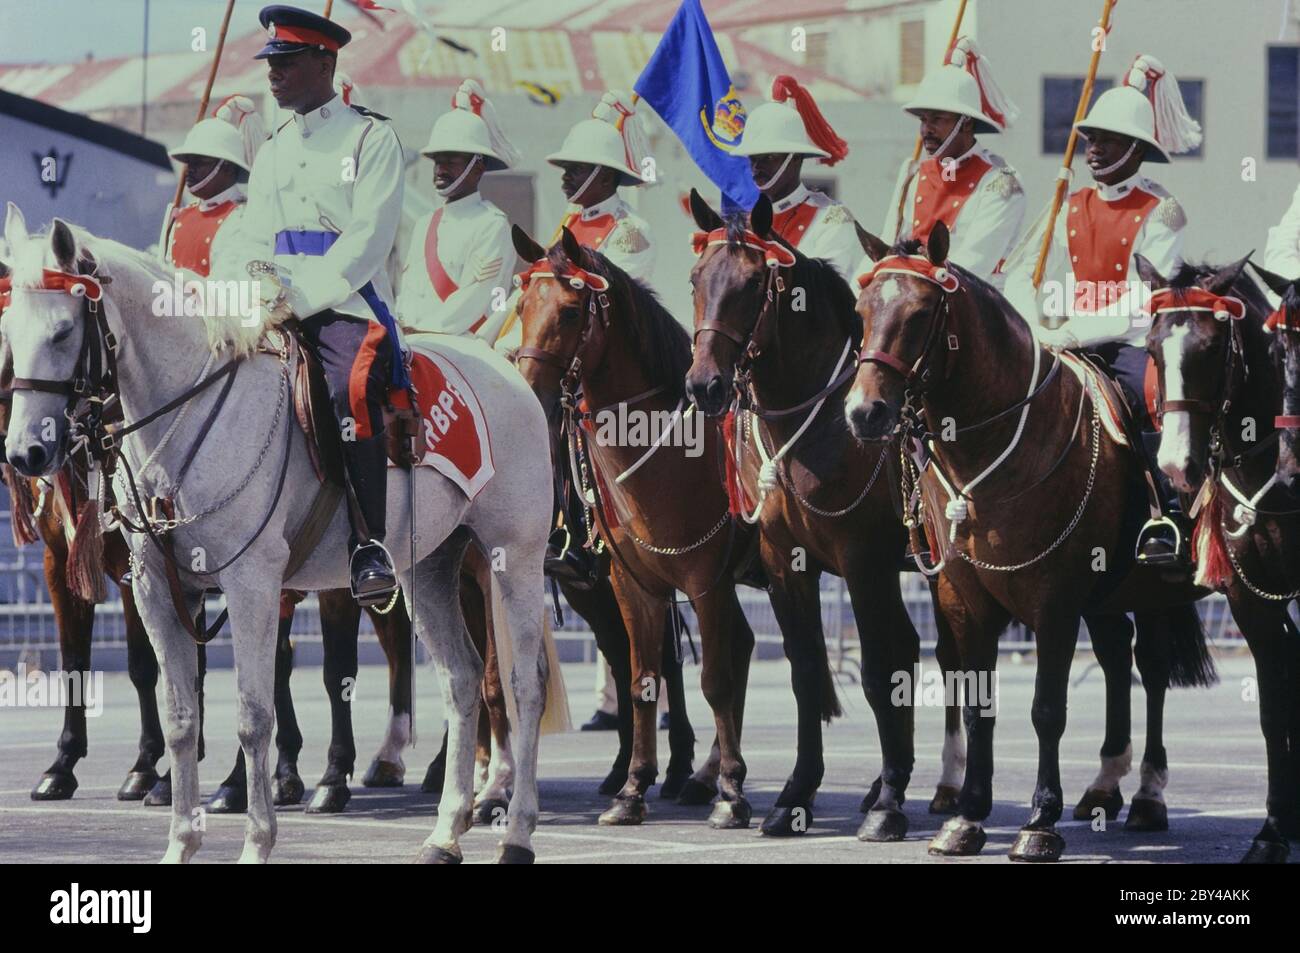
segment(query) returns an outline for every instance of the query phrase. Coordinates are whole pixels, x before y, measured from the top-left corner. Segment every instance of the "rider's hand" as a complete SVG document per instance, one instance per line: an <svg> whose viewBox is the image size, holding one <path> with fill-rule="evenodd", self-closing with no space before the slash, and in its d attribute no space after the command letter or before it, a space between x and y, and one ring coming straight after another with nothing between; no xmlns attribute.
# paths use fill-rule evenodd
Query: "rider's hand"
<svg viewBox="0 0 1300 953"><path fill-rule="evenodd" d="M1037 329L1035 336L1040 344L1055 351L1079 348L1079 342L1076 336L1064 326L1056 329Z"/></svg>

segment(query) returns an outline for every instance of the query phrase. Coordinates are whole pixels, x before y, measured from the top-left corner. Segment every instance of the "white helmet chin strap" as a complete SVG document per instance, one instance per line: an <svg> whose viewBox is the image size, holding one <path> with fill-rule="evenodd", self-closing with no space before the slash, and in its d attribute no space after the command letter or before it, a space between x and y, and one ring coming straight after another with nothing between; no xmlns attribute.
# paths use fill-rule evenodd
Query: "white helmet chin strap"
<svg viewBox="0 0 1300 953"><path fill-rule="evenodd" d="M571 203L577 204L582 196L600 171L602 166L598 165L594 165L592 171L581 185L569 199Z"/></svg>
<svg viewBox="0 0 1300 953"><path fill-rule="evenodd" d="M456 191L464 180L482 159L482 155L474 154L461 174L450 184L443 188L436 188L435 190L440 197L446 197Z"/></svg>
<svg viewBox="0 0 1300 953"><path fill-rule="evenodd" d="M756 183L757 188L761 191L765 191L781 178L796 154L788 153L784 161L773 175L765 183Z"/></svg>
<svg viewBox="0 0 1300 953"><path fill-rule="evenodd" d="M1129 148L1121 158L1111 165L1101 169L1094 170L1092 174L1096 178L1109 175L1113 173L1125 165L1129 161L1140 141L1134 138Z"/></svg>
<svg viewBox="0 0 1300 953"><path fill-rule="evenodd" d="M210 172L198 182L188 187L191 194L197 194L197 190L201 189L208 185L218 174L222 169L226 160L218 160L216 164Z"/></svg>
<svg viewBox="0 0 1300 953"><path fill-rule="evenodd" d="M939 146L932 154L933 157L938 158L942 156L963 128L967 122L971 121L968 117L960 116L958 121L954 124L952 129L948 135Z"/></svg>

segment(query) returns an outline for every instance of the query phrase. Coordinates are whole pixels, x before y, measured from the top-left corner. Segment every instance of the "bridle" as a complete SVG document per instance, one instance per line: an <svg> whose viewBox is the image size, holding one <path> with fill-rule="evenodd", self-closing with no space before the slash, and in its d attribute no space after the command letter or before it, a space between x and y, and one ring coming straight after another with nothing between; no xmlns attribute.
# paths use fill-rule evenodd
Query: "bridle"
<svg viewBox="0 0 1300 953"><path fill-rule="evenodd" d="M1300 323L1293 321L1284 303L1278 310L1273 312L1265 322L1265 328L1280 335L1291 334L1299 336L1295 340L1300 340ZM1274 424L1275 430L1300 430L1300 414L1280 414L1275 417ZM1283 347L1288 339L1283 338Z"/></svg>
<svg viewBox="0 0 1300 953"><path fill-rule="evenodd" d="M526 293L533 278L548 278L566 282L574 290L585 292L581 308L587 315L571 355L566 358L542 348L520 347L515 352L515 362L531 360L556 368L561 374L561 391L564 398L570 400L575 396L582 371L584 350L598 320L603 329L609 328L610 316L609 281L602 276L588 271L572 263L561 273L552 272L549 260L542 258L513 279L516 287Z"/></svg>

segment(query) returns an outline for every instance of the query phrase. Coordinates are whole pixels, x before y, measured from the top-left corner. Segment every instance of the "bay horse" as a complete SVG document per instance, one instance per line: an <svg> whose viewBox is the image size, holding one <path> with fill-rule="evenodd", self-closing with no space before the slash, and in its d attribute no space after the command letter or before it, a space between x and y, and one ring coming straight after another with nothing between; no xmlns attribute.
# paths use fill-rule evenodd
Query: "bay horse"
<svg viewBox="0 0 1300 953"><path fill-rule="evenodd" d="M116 512L128 521L136 605L162 662L168 723L166 738L174 775L171 831L164 861L187 862L200 845L203 831L193 823L198 809L196 659L192 626L203 587L214 585L227 593L235 651L239 733L249 776L248 820L241 861L265 862L277 837L266 759L272 725L274 636L281 588L337 589L347 582L347 515L338 509L301 567L285 579L291 544L312 503L304 494L283 494L284 486L311 486L314 475L307 444L283 410L288 396L294 339L280 330L204 316L154 314L155 286L169 281L165 266L147 255L54 221L47 235L29 236L20 212L11 203L4 234L15 257L10 303L0 324L16 375L7 456L23 476L44 476L62 466L74 423L100 448L109 434L76 396L75 380L100 398L120 400L126 424L113 432L108 468L129 491ZM421 862L454 863L461 859L459 840L472 818L473 737L484 667L467 634L457 592L463 553L471 543L500 554L506 567L490 581L503 610L495 620L497 635L510 643L518 724L514 733L517 774L499 857L502 862L532 862L531 836L537 820L536 755L548 666L542 651L542 567L550 514L549 501L539 501L535 488L549 485L550 465L546 423L536 400L509 364L488 350L449 339L440 345L472 383L503 463L473 500L431 467L389 471L388 509L394 539L413 538L412 547L394 546L402 588L417 631L438 665L444 696L450 703L447 779L435 828L419 852ZM182 551L220 554L227 563L212 571L174 560L172 537ZM169 414L188 403L208 419L171 427L172 444L162 441ZM232 354L224 369L208 374L218 351ZM172 483L184 472L191 478L180 502ZM146 456L155 462L158 476L132 466ZM275 464L262 468L273 443ZM186 517L169 516L179 501ZM263 316L275 321L274 303Z"/></svg>
<svg viewBox="0 0 1300 953"><path fill-rule="evenodd" d="M1174 275L1163 276L1140 254L1134 258L1140 276L1153 287L1148 348L1157 368L1158 404L1163 420L1158 462L1177 490L1198 503L1196 545L1201 582L1225 592L1233 616L1255 658L1261 724L1267 755L1268 783L1265 820L1243 859L1248 862L1284 862L1289 854L1289 840L1300 839L1300 633L1288 610L1300 595L1300 501L1296 500L1295 456L1297 336L1300 331L1300 290L1295 282L1252 265L1268 286L1282 298L1282 307L1274 314L1263 294L1244 271L1249 257L1222 267L1184 263Z"/></svg>
<svg viewBox="0 0 1300 953"><path fill-rule="evenodd" d="M732 573L747 550L748 535L733 522L717 467L718 433L701 425L697 448L689 441L683 380L690 360L689 337L651 291L562 228L560 240L547 251L516 226L512 231L516 251L530 266L520 278L522 343L515 353L516 366L559 431L561 465L568 462L576 485L589 496L600 536L611 553L610 580L630 639L631 669L628 683L633 705L633 745L626 783L599 819L603 825L640 825L646 816L645 795L657 778L656 735L657 691L666 656L664 638L677 591L687 594L697 614L702 652L701 686L715 717L718 751L717 800L708 822L714 828L744 828L753 812L744 794L745 765L740 750L745 693L754 638L737 600ZM644 423L638 440L633 417Z"/></svg>
<svg viewBox="0 0 1300 953"><path fill-rule="evenodd" d="M1065 843L1055 826L1063 811L1058 746L1065 727L1069 671L1084 613L1164 612L1171 684L1207 684L1214 676L1193 602L1206 592L1187 581L1170 582L1148 567L1133 566L1132 506L1143 512L1147 502L1140 462L1104 427L1100 382L1061 367L1060 358L1037 345L1025 320L989 285L948 261L949 230L940 222L923 246L915 240L891 247L865 232L860 235L875 269L862 279L856 309L862 320L863 350L844 408L853 435L867 443L904 438L917 492L908 504L942 566L935 583L936 607L952 630L966 675L988 689L993 701L965 702L968 759L957 811L930 843L932 854L976 855L987 841L982 823L992 808L993 732L996 716L997 638L1013 617L1035 632L1038 660L1032 718L1040 747L1031 814L1009 852L1013 860L1056 861ZM1163 747L1143 761L1143 794L1155 799L1167 778Z"/></svg>
<svg viewBox="0 0 1300 953"><path fill-rule="evenodd" d="M722 218L694 191L689 199L696 223L699 260L690 274L694 298L694 358L685 382L694 405L713 418L726 413L738 400L737 429L732 448L743 489L761 529L760 556L770 584L769 595L782 635L798 709L798 747L794 769L761 829L768 836L804 834L813 820L813 800L825 772L821 723L841 713L830 670L821 622L819 580L824 571L842 576L848 588L862 649L863 691L876 717L884 765L864 803L865 818L857 835L864 841L902 840L909 823L901 809L914 764L912 692L899 704L894 698L898 672L911 679L919 663L919 638L903 603L899 571L907 539L884 474L888 447L868 448L853 439L845 425L842 406L861 332L850 287L828 262L811 259L771 236L772 204L762 195L748 217ZM956 706L948 706L944 775L930 808L945 812L959 785L961 756ZM941 639L940 664L950 664L948 641Z"/></svg>

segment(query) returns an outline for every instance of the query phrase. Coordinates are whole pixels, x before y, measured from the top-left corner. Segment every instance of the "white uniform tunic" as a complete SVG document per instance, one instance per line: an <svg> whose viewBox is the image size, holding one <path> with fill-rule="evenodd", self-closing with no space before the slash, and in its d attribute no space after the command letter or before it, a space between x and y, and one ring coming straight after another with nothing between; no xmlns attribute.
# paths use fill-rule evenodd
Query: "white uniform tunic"
<svg viewBox="0 0 1300 953"><path fill-rule="evenodd" d="M300 318L328 310L374 320L374 313L358 291L369 283L388 310L393 308L393 294L385 268L401 216L403 188L403 156L398 138L386 121L355 111L337 96L311 113L293 115L260 150L248 184L247 227L264 243L260 257L271 258L293 284L288 290L288 303ZM314 233L330 232L337 236L326 252L285 252L286 232L303 232L302 245L310 246Z"/></svg>
<svg viewBox="0 0 1300 953"><path fill-rule="evenodd" d="M862 245L857 236L853 215L843 204L819 191L813 191L800 183L791 194L773 203L774 218L772 231L797 248L805 257L827 259L847 282L854 277L853 268L863 254Z"/></svg>
<svg viewBox="0 0 1300 953"><path fill-rule="evenodd" d="M1300 188L1297 188L1289 207L1278 224L1269 229L1264 257L1264 267L1288 280L1300 277Z"/></svg>
<svg viewBox="0 0 1300 953"><path fill-rule="evenodd" d="M515 290L511 282L516 256L511 239L509 223L504 213L476 191L423 216L414 226L405 265L402 270L397 305L399 320L404 329L420 332L473 333L493 342L507 316L506 297ZM436 257L440 273L431 268L430 257ZM431 237L430 227L436 216L437 228ZM447 292L445 299L435 284L435 274L443 292Z"/></svg>
<svg viewBox="0 0 1300 953"><path fill-rule="evenodd" d="M1014 169L996 154L977 144L950 163L931 159L921 162L916 174L907 179L910 163L904 165L888 207L882 236L892 242L914 237L926 239L935 220L943 220L951 232L949 260L1000 288L1002 284L1001 266L1015 243L1025 216L1026 197ZM897 230L900 193L906 182L902 228ZM922 208L927 199L935 208ZM917 202L918 190L924 201Z"/></svg>

